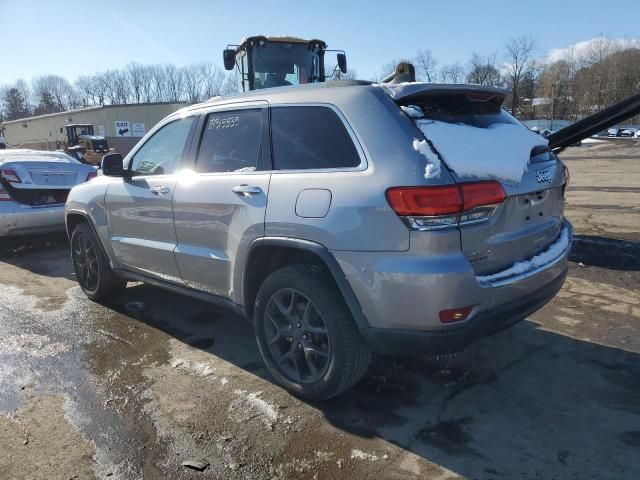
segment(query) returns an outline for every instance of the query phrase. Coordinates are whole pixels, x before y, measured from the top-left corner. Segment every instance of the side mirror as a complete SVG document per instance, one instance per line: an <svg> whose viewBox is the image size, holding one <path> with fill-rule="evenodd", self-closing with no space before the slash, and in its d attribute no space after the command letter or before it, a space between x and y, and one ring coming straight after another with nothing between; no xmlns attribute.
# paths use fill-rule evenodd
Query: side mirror
<svg viewBox="0 0 640 480"><path fill-rule="evenodd" d="M338 53L337 56L337 60L339 68L342 73L347 73L347 63L346 54L342 53Z"/></svg>
<svg viewBox="0 0 640 480"><path fill-rule="evenodd" d="M233 70L235 67L235 58L236 54L235 50L231 49L225 49L223 52L223 56L224 66L226 70Z"/></svg>
<svg viewBox="0 0 640 480"><path fill-rule="evenodd" d="M104 175L114 177L123 177L124 175L123 158L121 154L117 153L111 153L103 156L101 162L101 168Z"/></svg>

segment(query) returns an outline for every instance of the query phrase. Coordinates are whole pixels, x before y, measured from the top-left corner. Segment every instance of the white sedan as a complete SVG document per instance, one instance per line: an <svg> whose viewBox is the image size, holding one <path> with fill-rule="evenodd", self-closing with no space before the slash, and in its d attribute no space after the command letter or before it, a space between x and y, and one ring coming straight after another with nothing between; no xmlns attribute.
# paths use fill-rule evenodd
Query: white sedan
<svg viewBox="0 0 640 480"><path fill-rule="evenodd" d="M0 237L36 233L42 233L64 229L64 205L69 191L74 185L88 181L97 175L97 167L83 164L62 152L55 152L20 149L0 150Z"/></svg>

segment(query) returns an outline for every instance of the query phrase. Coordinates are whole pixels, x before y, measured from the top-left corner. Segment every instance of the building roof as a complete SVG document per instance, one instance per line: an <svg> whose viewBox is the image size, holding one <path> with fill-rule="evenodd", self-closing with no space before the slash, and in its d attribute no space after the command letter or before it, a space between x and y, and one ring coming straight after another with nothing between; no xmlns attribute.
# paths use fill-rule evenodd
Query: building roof
<svg viewBox="0 0 640 480"><path fill-rule="evenodd" d="M182 102L157 102L145 103L123 104L117 104L113 105L111 104L87 107L79 109L53 113L43 115L27 117L15 120L5 121L0 124L4 125L13 124L23 122L49 118L59 116L75 114L105 109L116 108L138 107L142 106L165 105L173 105L180 104L189 105L189 102Z"/></svg>

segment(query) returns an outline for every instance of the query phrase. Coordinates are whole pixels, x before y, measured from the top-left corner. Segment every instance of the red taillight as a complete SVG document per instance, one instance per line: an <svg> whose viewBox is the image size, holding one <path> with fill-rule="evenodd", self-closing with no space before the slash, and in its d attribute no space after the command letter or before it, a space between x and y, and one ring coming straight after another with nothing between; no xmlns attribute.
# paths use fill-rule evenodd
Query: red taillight
<svg viewBox="0 0 640 480"><path fill-rule="evenodd" d="M16 170L8 169L2 169L0 171L2 175L2 177L11 183L21 183L21 179L15 171Z"/></svg>
<svg viewBox="0 0 640 480"><path fill-rule="evenodd" d="M480 182L469 182L446 186L424 187L393 187L387 190L386 194L389 204L396 213L401 216L430 216L449 215L468 211L476 207L501 203L506 197L505 192L498 181L482 181Z"/></svg>
<svg viewBox="0 0 640 480"><path fill-rule="evenodd" d="M439 318L442 323L450 323L462 321L466 319L471 312L474 306L467 306L453 309L443 310L439 312Z"/></svg>
<svg viewBox="0 0 640 480"><path fill-rule="evenodd" d="M460 189L455 185L450 186L424 187L394 187L387 190L386 194L388 202L396 214L403 216L434 216L443 215L460 212L463 204Z"/></svg>
<svg viewBox="0 0 640 480"><path fill-rule="evenodd" d="M463 207L463 211L467 211L479 206L483 206L501 203L506 197L505 193L500 183L496 181L489 181L485 182L473 182L460 184L464 203Z"/></svg>
<svg viewBox="0 0 640 480"><path fill-rule="evenodd" d="M92 171L90 172L89 172L86 178L85 182L86 182L98 176L96 171Z"/></svg>

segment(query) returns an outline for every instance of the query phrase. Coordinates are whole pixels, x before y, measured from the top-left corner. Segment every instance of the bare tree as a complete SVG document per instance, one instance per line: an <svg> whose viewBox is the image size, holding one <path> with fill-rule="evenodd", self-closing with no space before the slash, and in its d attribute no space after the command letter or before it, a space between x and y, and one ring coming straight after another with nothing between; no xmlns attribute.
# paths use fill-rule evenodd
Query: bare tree
<svg viewBox="0 0 640 480"><path fill-rule="evenodd" d="M152 65L150 73L151 78L151 82L153 86L154 96L154 101L158 102L162 102L167 100L167 94L166 77L164 69L162 65Z"/></svg>
<svg viewBox="0 0 640 480"><path fill-rule="evenodd" d="M474 52L468 63L468 72L466 78L467 83L470 83L484 85L497 86L501 84L501 78L500 71L496 63L496 54L494 53L486 56L480 55Z"/></svg>
<svg viewBox="0 0 640 480"><path fill-rule="evenodd" d="M430 50L427 49L419 51L414 60L417 74L418 77L429 82L435 81L437 77L437 61Z"/></svg>
<svg viewBox="0 0 640 480"><path fill-rule="evenodd" d="M452 63L454 64L445 65L441 68L440 73L440 78L443 83L461 83L465 80L464 68L461 64L457 63Z"/></svg>
<svg viewBox="0 0 640 480"><path fill-rule="evenodd" d="M67 79L57 75L46 75L35 78L32 82L32 86L35 97L40 101L44 98L50 98L55 106L55 111L63 111L70 110L79 106L80 102L76 91Z"/></svg>
<svg viewBox="0 0 640 480"><path fill-rule="evenodd" d="M511 105L511 111L514 115L520 103L519 91L518 90L522 79L525 73L533 68L537 46L537 40L531 36L521 36L521 37L510 39L505 46L505 60L504 69L508 87L510 88L512 94Z"/></svg>
<svg viewBox="0 0 640 480"><path fill-rule="evenodd" d="M203 95L204 81L203 71L199 65L190 65L182 68L181 71L186 98L189 103L196 103L201 101Z"/></svg>
<svg viewBox="0 0 640 480"><path fill-rule="evenodd" d="M132 62L125 67L125 73L127 82L130 89L129 97L133 103L141 103L143 99L144 79L145 81L144 68L142 65Z"/></svg>
<svg viewBox="0 0 640 480"><path fill-rule="evenodd" d="M198 65L203 78L203 84L202 99L208 99L221 94L222 88L225 81L225 75L220 68L209 62L203 62ZM234 74L230 74L232 78L234 78Z"/></svg>
<svg viewBox="0 0 640 480"><path fill-rule="evenodd" d="M166 100L172 102L177 102L181 100L183 96L184 82L183 71L172 64L168 64L164 66L164 70L166 82L166 91L167 95Z"/></svg>

